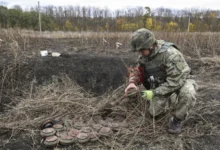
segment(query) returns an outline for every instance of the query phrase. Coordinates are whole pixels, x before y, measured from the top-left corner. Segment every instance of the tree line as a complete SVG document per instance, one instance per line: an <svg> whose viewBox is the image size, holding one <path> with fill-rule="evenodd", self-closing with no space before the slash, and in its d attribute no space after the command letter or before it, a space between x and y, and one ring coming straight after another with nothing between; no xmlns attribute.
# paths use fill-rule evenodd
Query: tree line
<svg viewBox="0 0 220 150"><path fill-rule="evenodd" d="M88 7L80 6L46 6L40 8L42 26L42 30L56 31L60 30L67 31L131 31L144 27L156 31L179 31L202 32L210 31L212 32L216 32L220 31L220 10L189 9L179 10L164 8L159 8L151 10L149 7L139 7L129 8L118 10L112 11L107 8ZM16 5L11 8L1 5L0 8L0 27L3 28L16 28L14 27L36 30L39 30L38 13L38 7L32 7L28 10L23 10L20 5Z"/></svg>

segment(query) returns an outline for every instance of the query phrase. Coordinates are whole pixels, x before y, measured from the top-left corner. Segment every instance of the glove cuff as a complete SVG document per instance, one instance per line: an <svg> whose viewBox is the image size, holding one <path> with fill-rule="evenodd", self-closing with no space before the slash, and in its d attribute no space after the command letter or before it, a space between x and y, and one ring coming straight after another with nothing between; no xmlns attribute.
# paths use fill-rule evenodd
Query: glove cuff
<svg viewBox="0 0 220 150"><path fill-rule="evenodd" d="M151 91L153 92L153 96L157 95L157 94L156 90Z"/></svg>

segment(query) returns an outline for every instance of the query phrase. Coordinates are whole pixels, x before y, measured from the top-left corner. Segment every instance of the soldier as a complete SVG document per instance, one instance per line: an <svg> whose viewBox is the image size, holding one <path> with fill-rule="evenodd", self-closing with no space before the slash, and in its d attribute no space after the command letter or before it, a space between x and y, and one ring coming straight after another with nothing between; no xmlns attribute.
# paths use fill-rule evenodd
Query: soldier
<svg viewBox="0 0 220 150"><path fill-rule="evenodd" d="M149 100L150 105L149 108L149 113L153 116L157 116L171 109L173 111L173 115L171 117L168 130L169 133L177 134L181 132L181 123L186 117L190 108L195 104L196 98L196 94L197 86L196 82L192 79L190 79L190 74L191 70L178 48L175 44L163 41L164 40L156 40L152 32L144 28L135 31L132 35L131 40L131 45L134 52L139 52L140 54L138 61L138 66L131 69L128 80L129 84L125 90L127 96L133 89L138 90L138 85L143 84L146 89L145 91L142 91L142 98Z"/></svg>

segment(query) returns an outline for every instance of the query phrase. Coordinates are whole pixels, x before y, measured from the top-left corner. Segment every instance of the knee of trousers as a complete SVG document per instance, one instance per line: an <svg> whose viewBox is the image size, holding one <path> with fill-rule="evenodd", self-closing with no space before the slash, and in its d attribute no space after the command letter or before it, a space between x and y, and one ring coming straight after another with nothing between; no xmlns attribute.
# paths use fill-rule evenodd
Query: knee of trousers
<svg viewBox="0 0 220 150"><path fill-rule="evenodd" d="M148 110L150 114L150 115L155 116L157 116L165 112L166 104L166 102L156 101L152 102L150 102L149 110Z"/></svg>
<svg viewBox="0 0 220 150"><path fill-rule="evenodd" d="M181 88L179 92L178 97L180 103L187 103L185 104L190 103L195 104L196 100L196 95L197 87L193 84L195 84L192 79L192 82L191 80L187 80L185 85Z"/></svg>
<svg viewBox="0 0 220 150"><path fill-rule="evenodd" d="M183 120L184 120L184 119L187 115L189 111L195 104L195 98L193 94L184 92L183 94L182 92L180 96L179 94L178 102L175 109L175 116L180 119Z"/></svg>

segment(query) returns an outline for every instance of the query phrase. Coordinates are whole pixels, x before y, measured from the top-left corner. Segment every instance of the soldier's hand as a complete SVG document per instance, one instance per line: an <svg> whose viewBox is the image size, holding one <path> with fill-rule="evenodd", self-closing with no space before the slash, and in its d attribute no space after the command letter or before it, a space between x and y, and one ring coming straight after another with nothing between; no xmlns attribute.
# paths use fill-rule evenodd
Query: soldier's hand
<svg viewBox="0 0 220 150"><path fill-rule="evenodd" d="M126 96L131 95L135 90L137 94L138 87L133 83L130 83L125 90L125 94Z"/></svg>
<svg viewBox="0 0 220 150"><path fill-rule="evenodd" d="M142 98L143 98L147 100L152 100L154 95L153 93L154 92L150 90L146 90L141 92L142 94Z"/></svg>

